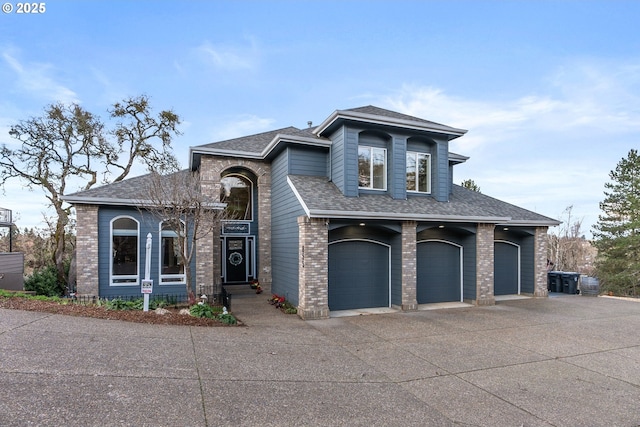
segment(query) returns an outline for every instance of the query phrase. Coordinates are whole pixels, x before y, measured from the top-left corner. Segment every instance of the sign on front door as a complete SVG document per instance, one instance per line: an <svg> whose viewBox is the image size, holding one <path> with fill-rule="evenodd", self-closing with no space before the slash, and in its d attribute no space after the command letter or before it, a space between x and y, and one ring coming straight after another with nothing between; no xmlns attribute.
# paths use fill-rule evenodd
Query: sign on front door
<svg viewBox="0 0 640 427"><path fill-rule="evenodd" d="M227 237L225 245L226 272L225 277L225 282L245 282L248 280L247 273L247 256L246 243L247 239L244 237Z"/></svg>

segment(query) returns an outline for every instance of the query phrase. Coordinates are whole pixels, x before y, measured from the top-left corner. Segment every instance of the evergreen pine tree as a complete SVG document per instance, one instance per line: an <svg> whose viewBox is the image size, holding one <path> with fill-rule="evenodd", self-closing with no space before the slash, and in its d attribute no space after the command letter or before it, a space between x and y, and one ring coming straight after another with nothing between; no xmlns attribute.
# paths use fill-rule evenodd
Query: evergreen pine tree
<svg viewBox="0 0 640 427"><path fill-rule="evenodd" d="M603 290L619 295L637 295L640 287L640 158L636 149L631 149L626 158L622 159L610 174L611 182L605 183L605 199L600 204L601 214L597 223L594 227L595 244L598 250L598 259L596 264L597 272Z"/></svg>

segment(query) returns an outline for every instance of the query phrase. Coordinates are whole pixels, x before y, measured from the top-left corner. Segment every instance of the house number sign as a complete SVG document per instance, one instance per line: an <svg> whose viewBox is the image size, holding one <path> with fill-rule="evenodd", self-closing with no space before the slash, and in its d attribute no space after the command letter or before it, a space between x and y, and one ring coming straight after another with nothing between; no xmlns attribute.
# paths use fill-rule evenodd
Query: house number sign
<svg viewBox="0 0 640 427"><path fill-rule="evenodd" d="M243 260L243 258L241 254L237 252L234 252L230 254L229 259L230 264L234 265L232 266L237 266L241 264Z"/></svg>

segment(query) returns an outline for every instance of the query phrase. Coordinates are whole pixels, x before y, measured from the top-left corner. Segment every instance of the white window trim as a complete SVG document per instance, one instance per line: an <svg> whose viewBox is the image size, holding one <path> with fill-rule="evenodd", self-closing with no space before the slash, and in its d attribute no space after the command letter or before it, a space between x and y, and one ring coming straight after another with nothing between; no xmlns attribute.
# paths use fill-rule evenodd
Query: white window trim
<svg viewBox="0 0 640 427"><path fill-rule="evenodd" d="M140 222L133 217L125 215L121 215L111 219L110 226L110 231L109 272L109 285L115 287L130 287L139 286L140 272ZM117 276L113 274L113 265L114 251L113 244L114 230L113 225L116 220L125 218L132 220L136 223L136 229L135 234L133 231L124 233L118 235L127 235L136 236L137 242L136 269L137 275L119 275ZM136 282L115 282L115 280L129 280L134 278Z"/></svg>
<svg viewBox="0 0 640 427"><path fill-rule="evenodd" d="M370 167L369 175L371 186L367 187L363 187L358 184L358 189L377 191L386 191L387 189L388 160L387 159L387 148L359 145L358 150L362 148L369 149ZM374 169L373 154L373 150L381 150L384 154L384 172L383 177L384 183L383 188L373 188L374 176ZM359 164L358 166L358 172L359 170Z"/></svg>
<svg viewBox="0 0 640 427"><path fill-rule="evenodd" d="M431 194L431 180L432 182L431 175L432 170L431 158L431 154L429 153L411 151L407 151L407 156L413 155L415 158L416 171L415 180L416 180L415 184L416 190L409 190L407 187L407 192L411 193L422 194ZM427 185L427 191L422 191L418 190L418 156L425 156L428 160ZM405 168L405 182L406 180L406 166Z"/></svg>
<svg viewBox="0 0 640 427"><path fill-rule="evenodd" d="M186 284L186 271L180 274L162 274L163 255L162 246L163 231L162 226L165 221L161 221L159 224L159 238L158 251L159 255L158 260L158 269L159 285L163 286L170 285L182 285ZM186 227L185 221L180 220L182 226ZM189 268L186 264L184 268ZM164 281L165 278L168 281Z"/></svg>

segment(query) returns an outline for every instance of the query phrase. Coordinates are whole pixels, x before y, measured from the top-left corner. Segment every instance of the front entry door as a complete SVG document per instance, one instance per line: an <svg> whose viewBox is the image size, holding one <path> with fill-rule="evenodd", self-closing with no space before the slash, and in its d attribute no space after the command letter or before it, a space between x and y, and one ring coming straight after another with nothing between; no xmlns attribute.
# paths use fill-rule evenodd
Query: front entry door
<svg viewBox="0 0 640 427"><path fill-rule="evenodd" d="M225 240L225 257L226 261L225 278L224 282L247 282L247 241L246 237L227 237Z"/></svg>

